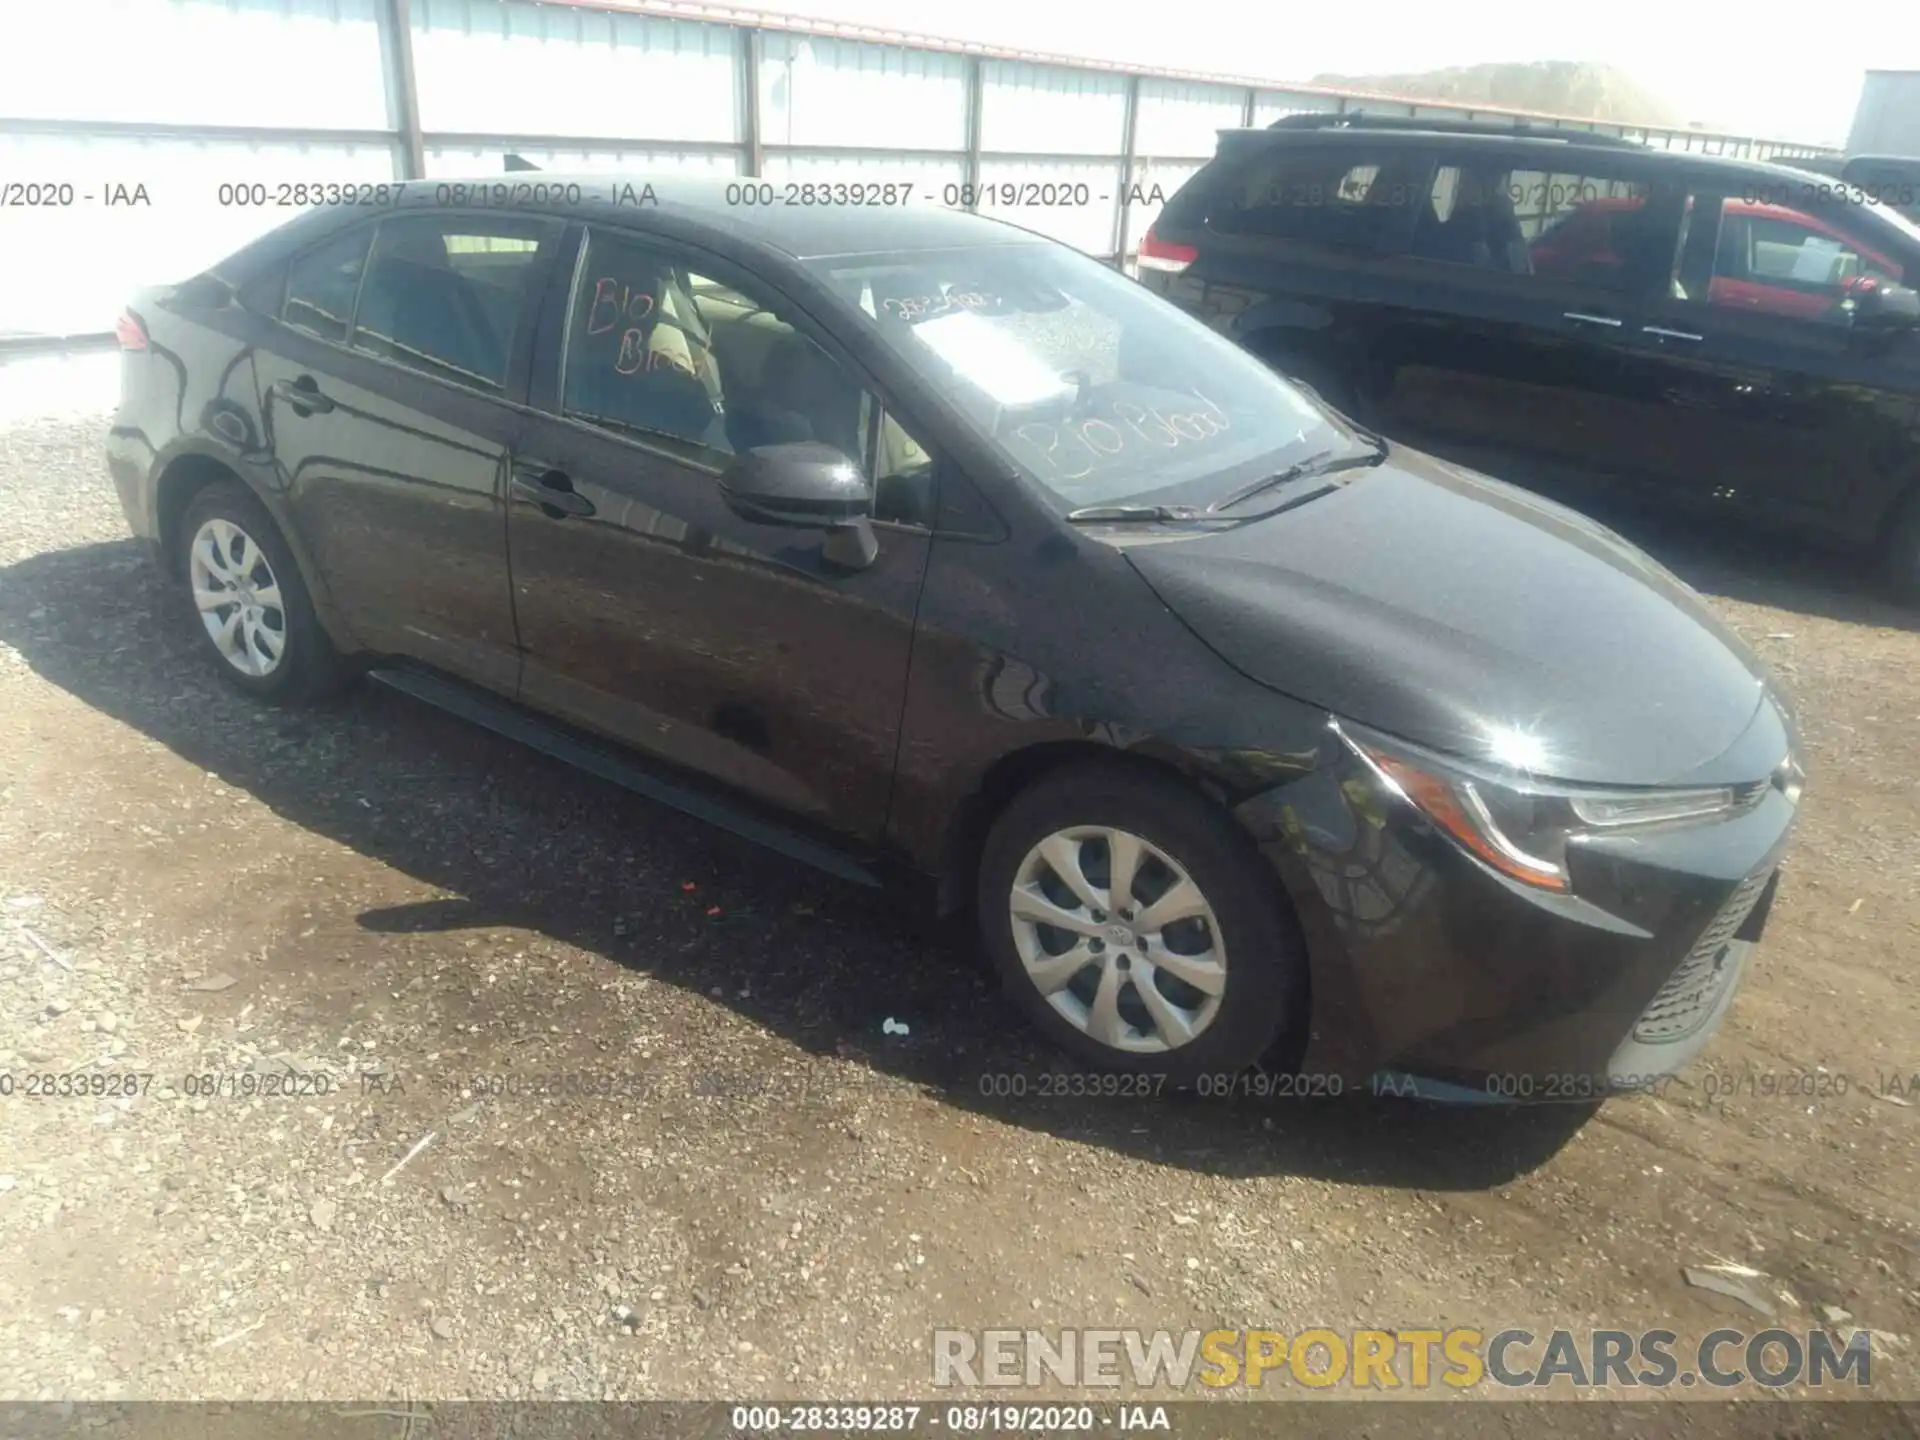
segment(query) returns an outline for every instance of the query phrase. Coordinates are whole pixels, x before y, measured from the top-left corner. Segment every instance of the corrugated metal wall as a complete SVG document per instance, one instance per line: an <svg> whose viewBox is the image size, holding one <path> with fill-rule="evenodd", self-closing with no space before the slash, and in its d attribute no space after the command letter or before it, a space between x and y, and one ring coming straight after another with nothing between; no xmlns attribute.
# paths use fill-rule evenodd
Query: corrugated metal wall
<svg viewBox="0 0 1920 1440"><path fill-rule="evenodd" d="M737 32L731 27L512 0L412 0L412 42L421 129L430 133L585 137L736 144L742 139Z"/></svg>
<svg viewBox="0 0 1920 1440"><path fill-rule="evenodd" d="M0 203L0 308L0 334L109 328L120 301L137 285L188 275L294 212L220 203L219 186L233 181L391 180L398 160L385 84L376 0L62 0L56 5L22 5L3 19L6 76L0 84ZM25 203L61 189L71 185L71 203ZM115 185L125 186L136 204L107 204Z"/></svg>
<svg viewBox="0 0 1920 1440"><path fill-rule="evenodd" d="M552 170L619 170L912 183L915 202L972 207L1105 256L1128 255L1159 209L1152 195L1173 193L1213 152L1219 129L1345 106L1343 96L991 53L978 46L944 50L810 28L762 29L755 18L710 7L702 18L648 14L640 0L16 0L22 12L5 20L10 54L0 101L0 186L54 203L0 205L0 334L104 331L132 288L189 275L297 212L301 183L498 174L509 151ZM1738 139L1592 126L1662 145L1744 155L1817 151ZM1369 111L1459 115L1459 108L1366 99ZM146 204L109 204L116 187L144 187Z"/></svg>

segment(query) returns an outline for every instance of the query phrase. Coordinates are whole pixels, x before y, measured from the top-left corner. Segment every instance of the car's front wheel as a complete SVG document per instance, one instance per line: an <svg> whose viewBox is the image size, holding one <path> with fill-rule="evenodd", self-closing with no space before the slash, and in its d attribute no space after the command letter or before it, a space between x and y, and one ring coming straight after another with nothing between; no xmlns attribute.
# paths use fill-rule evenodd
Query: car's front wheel
<svg viewBox="0 0 1920 1440"><path fill-rule="evenodd" d="M983 939L1011 997L1056 1044L1094 1067L1191 1079L1200 1074L1238 1072L1262 1058L1286 1030L1303 1019L1306 967L1298 935L1274 877L1227 815L1175 777L1093 761L1049 774L1010 804L988 836L979 877L977 904Z"/></svg>
<svg viewBox="0 0 1920 1440"><path fill-rule="evenodd" d="M181 523L178 573L183 577L200 639L227 680L246 692L279 702L314 699L336 687L344 675L340 659L322 629L293 558L266 508L239 482L217 482L195 494Z"/></svg>

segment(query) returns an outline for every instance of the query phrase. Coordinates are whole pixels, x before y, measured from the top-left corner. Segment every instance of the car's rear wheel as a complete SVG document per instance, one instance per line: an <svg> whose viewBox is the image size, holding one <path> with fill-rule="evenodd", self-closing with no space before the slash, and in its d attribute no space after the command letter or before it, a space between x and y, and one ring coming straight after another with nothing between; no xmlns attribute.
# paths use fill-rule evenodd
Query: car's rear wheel
<svg viewBox="0 0 1920 1440"><path fill-rule="evenodd" d="M1302 1014L1306 983L1303 950L1276 880L1226 815L1175 777L1090 762L1054 773L1011 802L988 836L979 877L978 911L984 942L1011 997L1056 1044L1094 1067L1188 1078L1204 1073L1237 1072L1258 1061Z"/></svg>
<svg viewBox="0 0 1920 1440"><path fill-rule="evenodd" d="M180 567L200 640L228 681L248 693L280 702L316 698L337 686L344 675L340 660L318 622L299 571L269 513L256 497L236 481L205 486L190 502L180 527Z"/></svg>

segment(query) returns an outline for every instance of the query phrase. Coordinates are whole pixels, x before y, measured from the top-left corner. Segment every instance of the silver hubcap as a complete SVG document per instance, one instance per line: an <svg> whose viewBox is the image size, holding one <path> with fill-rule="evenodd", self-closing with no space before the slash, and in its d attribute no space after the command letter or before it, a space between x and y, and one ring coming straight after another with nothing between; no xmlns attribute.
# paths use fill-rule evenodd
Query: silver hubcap
<svg viewBox="0 0 1920 1440"><path fill-rule="evenodd" d="M222 657L241 674L256 678L270 675L280 666L286 649L286 621L280 587L263 550L244 530L227 520L216 518L206 521L194 536L189 555L189 582L202 622Z"/></svg>
<svg viewBox="0 0 1920 1440"><path fill-rule="evenodd" d="M1032 847L1016 874L1008 903L1014 940L1029 979L1057 1012L1101 1044L1127 1053L1160 1053L1184 1045L1202 1033L1217 1017L1226 985L1226 954L1215 912L1199 889L1174 859L1137 835L1111 827L1089 826L1059 830Z"/></svg>

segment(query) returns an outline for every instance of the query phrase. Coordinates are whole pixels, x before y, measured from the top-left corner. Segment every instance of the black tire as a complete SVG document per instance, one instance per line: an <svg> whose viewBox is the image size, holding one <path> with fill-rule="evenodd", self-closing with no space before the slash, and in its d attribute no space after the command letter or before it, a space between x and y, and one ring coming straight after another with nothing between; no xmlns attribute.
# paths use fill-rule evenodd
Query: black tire
<svg viewBox="0 0 1920 1440"><path fill-rule="evenodd" d="M182 519L177 540L176 582L202 653L227 681L242 692L276 703L295 704L317 700L339 689L350 673L319 623L300 570L269 512L256 496L238 481L221 481L207 485L193 496ZM202 622L194 594L192 549L203 525L222 520L236 527L260 547L278 590L282 604L267 609L269 623L276 608L281 621L277 633L282 642L278 660L266 674L244 674L221 650Z"/></svg>
<svg viewBox="0 0 1920 1440"><path fill-rule="evenodd" d="M1175 776L1093 760L1054 771L1015 798L994 824L985 845L977 883L977 910L982 940L1009 996L1053 1043L1095 1069L1164 1075L1182 1083L1204 1074L1237 1073L1265 1058L1282 1036L1292 1036L1306 1020L1307 972L1303 942L1279 881L1229 816ZM1150 1054L1124 1050L1101 1042L1062 1015L1029 978L1016 943L1010 900L1022 866L1035 846L1056 832L1075 826L1103 826L1131 832L1183 867L1211 906L1227 959L1224 988L1212 1021L1186 1042Z"/></svg>
<svg viewBox="0 0 1920 1440"><path fill-rule="evenodd" d="M1882 558L1882 568L1887 590L1892 599L1903 605L1920 608L1920 490L1916 490L1897 508L1893 526L1887 537Z"/></svg>

